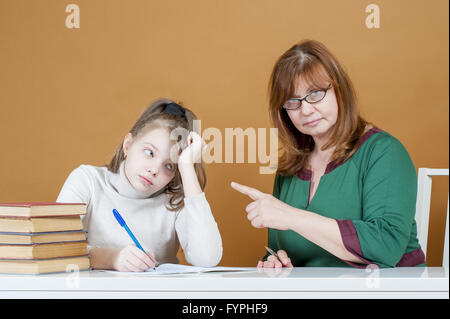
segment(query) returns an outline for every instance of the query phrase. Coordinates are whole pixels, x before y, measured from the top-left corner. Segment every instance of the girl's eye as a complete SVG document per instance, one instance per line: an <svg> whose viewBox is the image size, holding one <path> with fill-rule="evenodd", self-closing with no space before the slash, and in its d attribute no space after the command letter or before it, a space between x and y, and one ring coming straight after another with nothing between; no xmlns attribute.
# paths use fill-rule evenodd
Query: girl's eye
<svg viewBox="0 0 450 319"><path fill-rule="evenodd" d="M153 152L149 149L145 149L144 152L148 155L153 157Z"/></svg>

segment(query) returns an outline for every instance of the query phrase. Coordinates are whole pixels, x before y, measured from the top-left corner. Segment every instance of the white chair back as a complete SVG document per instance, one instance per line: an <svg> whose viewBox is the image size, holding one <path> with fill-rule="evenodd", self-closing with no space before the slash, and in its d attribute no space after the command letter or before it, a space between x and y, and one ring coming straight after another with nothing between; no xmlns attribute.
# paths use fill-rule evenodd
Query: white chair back
<svg viewBox="0 0 450 319"><path fill-rule="evenodd" d="M428 231L430 212L431 189L432 183L432 176L449 176L449 169L441 169L419 168L418 173L418 190L415 217L418 229L418 240L425 255L426 255L427 245ZM448 268L449 262L449 256L448 252L449 248L448 238L449 232L449 223L448 219L449 211L449 201L447 204L447 211L445 237L443 255L443 266Z"/></svg>

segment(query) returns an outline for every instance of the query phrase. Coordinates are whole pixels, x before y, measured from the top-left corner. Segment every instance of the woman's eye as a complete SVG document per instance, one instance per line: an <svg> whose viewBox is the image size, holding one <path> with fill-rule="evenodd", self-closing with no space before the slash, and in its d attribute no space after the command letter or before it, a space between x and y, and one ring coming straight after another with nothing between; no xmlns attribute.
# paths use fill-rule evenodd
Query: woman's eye
<svg viewBox="0 0 450 319"><path fill-rule="evenodd" d="M153 152L149 149L145 149L144 152L145 153L148 155L153 157Z"/></svg>

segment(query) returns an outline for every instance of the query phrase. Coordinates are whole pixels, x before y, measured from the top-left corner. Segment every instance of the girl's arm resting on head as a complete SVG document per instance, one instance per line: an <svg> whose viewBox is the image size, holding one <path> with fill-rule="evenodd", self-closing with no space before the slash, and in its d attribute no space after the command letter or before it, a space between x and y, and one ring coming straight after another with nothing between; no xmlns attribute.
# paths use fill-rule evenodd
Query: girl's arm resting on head
<svg viewBox="0 0 450 319"><path fill-rule="evenodd" d="M212 214L211 209L201 188L194 167L194 163L201 158L201 154L205 149L204 142L197 133L191 131L190 136L191 144L185 149L180 156L178 166L182 180L185 198L184 199L184 207L178 212L175 224L176 231L186 259L191 264L196 266L211 267L216 266L219 262L222 256L222 242L219 230Z"/></svg>
<svg viewBox="0 0 450 319"><path fill-rule="evenodd" d="M197 175L194 168L194 163L198 163L202 161L201 160L202 153L206 150L207 146L201 137L197 133L192 131L189 135L188 140L189 146L182 151L178 160L178 169L180 173L182 181L184 192L185 197L191 197L199 195L203 192L200 186Z"/></svg>
<svg viewBox="0 0 450 319"><path fill-rule="evenodd" d="M196 266L211 267L215 266L220 262L222 255L222 242L220 233L216 222L212 214L209 204L206 199L205 194L203 193L196 196L185 198L185 205L182 210L178 212L177 218L175 224L176 231L186 259L189 263Z"/></svg>
<svg viewBox="0 0 450 319"><path fill-rule="evenodd" d="M190 164L180 164L178 167L181 176L183 187L185 197L191 197L199 195L203 192L200 186L197 175L194 168L193 164L189 163Z"/></svg>

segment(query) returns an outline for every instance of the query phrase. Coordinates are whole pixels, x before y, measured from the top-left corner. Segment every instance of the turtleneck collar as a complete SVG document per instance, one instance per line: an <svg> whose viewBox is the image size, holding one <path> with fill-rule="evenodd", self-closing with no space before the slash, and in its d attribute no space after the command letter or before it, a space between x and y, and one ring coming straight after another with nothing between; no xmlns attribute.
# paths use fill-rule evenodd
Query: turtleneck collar
<svg viewBox="0 0 450 319"><path fill-rule="evenodd" d="M124 164L125 162L124 160L120 165L118 173L114 173L110 172L110 182L114 189L121 195L129 198L140 199L151 198L157 196L163 192L165 188L152 194L142 192L135 189L131 184L125 174Z"/></svg>

